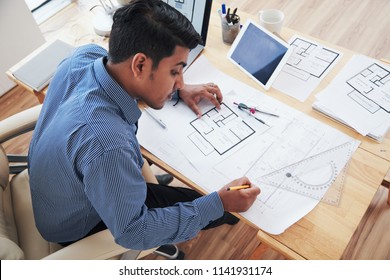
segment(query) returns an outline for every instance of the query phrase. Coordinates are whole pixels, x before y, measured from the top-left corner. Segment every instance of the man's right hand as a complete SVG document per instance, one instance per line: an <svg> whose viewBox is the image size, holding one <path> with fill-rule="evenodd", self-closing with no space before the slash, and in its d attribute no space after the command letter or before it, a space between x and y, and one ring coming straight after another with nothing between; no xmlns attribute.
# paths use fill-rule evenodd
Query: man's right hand
<svg viewBox="0 0 390 280"><path fill-rule="evenodd" d="M220 109L220 105L222 102L223 97L221 92L219 88L216 84L212 83L206 83L208 84L203 84L191 85L187 84L182 88L180 90L180 97L195 113L199 117L201 117L202 113L199 109L198 104L202 99L206 99L216 106L217 109Z"/></svg>
<svg viewBox="0 0 390 280"><path fill-rule="evenodd" d="M223 204L224 210L228 212L244 212L248 210L252 205L257 197L260 193L260 188L251 184L248 178L244 177L237 179L226 185L218 191L220 197ZM228 190L229 187L240 186L242 185L248 185L251 187L247 188L238 190Z"/></svg>

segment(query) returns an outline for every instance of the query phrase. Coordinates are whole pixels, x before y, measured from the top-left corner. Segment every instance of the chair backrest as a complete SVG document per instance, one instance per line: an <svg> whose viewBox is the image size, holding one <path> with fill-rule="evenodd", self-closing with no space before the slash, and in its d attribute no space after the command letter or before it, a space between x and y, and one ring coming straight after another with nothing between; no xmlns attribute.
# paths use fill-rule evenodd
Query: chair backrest
<svg viewBox="0 0 390 280"><path fill-rule="evenodd" d="M33 214L31 198L28 179L28 174L26 170L14 176L10 181L8 160L4 150L0 144L0 236L0 259L40 259L58 250L61 246L44 240L36 228Z"/></svg>
<svg viewBox="0 0 390 280"><path fill-rule="evenodd" d="M0 144L0 259L24 259L24 253L18 245L18 241L15 223L14 222L13 213L10 201L9 182L9 172L8 161L5 152Z"/></svg>
<svg viewBox="0 0 390 280"><path fill-rule="evenodd" d="M24 253L18 245L18 241L16 227L14 220L13 213L11 205L11 200L9 188L9 170L7 157L1 145L0 146L0 259L24 259Z"/></svg>

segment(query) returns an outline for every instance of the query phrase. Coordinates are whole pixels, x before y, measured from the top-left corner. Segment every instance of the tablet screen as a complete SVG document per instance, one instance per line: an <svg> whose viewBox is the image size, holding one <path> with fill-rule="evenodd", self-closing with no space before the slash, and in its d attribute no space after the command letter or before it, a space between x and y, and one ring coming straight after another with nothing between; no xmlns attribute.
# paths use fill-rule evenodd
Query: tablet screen
<svg viewBox="0 0 390 280"><path fill-rule="evenodd" d="M231 61L266 89L269 89L272 83L279 73L291 52L288 44L280 39L276 36L249 20L242 29L233 44L229 52L228 57Z"/></svg>

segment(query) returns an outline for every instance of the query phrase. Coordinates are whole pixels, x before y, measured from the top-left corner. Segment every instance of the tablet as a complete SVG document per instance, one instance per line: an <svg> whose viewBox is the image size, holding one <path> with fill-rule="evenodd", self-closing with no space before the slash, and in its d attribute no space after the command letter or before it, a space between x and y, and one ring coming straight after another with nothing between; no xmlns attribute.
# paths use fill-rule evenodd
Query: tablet
<svg viewBox="0 0 390 280"><path fill-rule="evenodd" d="M249 19L242 28L232 45L228 53L228 59L236 65L265 89L268 90L280 72L283 66L293 51L287 43L253 21Z"/></svg>

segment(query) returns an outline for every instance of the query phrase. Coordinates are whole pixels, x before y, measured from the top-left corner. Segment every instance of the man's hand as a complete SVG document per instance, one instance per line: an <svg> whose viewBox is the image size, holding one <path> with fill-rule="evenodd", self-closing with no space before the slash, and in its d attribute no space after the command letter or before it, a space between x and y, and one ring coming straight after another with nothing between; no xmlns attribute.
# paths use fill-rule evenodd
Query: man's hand
<svg viewBox="0 0 390 280"><path fill-rule="evenodd" d="M222 94L218 86L212 83L206 83L208 84L190 85L185 85L180 91L180 97L195 113L199 118L202 114L197 104L203 99L207 99L216 106L216 108L220 109L220 105L222 102Z"/></svg>
<svg viewBox="0 0 390 280"><path fill-rule="evenodd" d="M230 212L243 212L247 211L254 202L256 198L260 193L260 189L256 186L252 185L248 178L243 177L233 181L222 188L218 192L219 195L223 204L224 210ZM228 190L229 187L242 186L243 185L247 185L250 187L245 189L235 190Z"/></svg>

